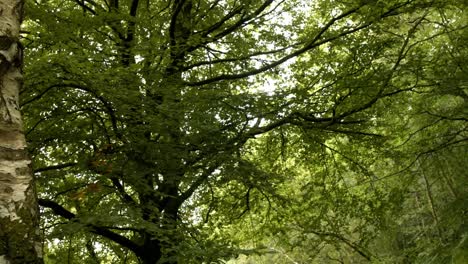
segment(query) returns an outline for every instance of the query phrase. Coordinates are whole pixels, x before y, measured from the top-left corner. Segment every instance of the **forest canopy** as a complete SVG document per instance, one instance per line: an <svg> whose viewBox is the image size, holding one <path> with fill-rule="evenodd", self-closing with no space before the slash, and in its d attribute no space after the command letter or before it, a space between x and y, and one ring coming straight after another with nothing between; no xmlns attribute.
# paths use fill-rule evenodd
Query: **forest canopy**
<svg viewBox="0 0 468 264"><path fill-rule="evenodd" d="M467 179L468 101L468 29L467 2L460 0L335 0L331 1L281 0L26 0L21 40L24 47L24 84L20 94L26 134L39 196L45 263L414 263L468 263L467 225L468 183Z"/></svg>

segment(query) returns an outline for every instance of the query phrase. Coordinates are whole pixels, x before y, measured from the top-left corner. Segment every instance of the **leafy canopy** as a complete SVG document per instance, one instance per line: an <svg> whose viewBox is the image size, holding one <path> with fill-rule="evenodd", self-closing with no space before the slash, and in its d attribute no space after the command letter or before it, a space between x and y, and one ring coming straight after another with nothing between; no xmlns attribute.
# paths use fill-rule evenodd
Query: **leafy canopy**
<svg viewBox="0 0 468 264"><path fill-rule="evenodd" d="M37 0L28 2L23 36L26 80L21 96L27 135L32 153L43 215L43 227L47 242L46 263L64 263L65 259L94 263L215 263L230 259L234 263L288 263L373 262L377 263L462 261L466 247L466 184L463 167L466 163L467 73L463 62L467 60L466 4L462 1L309 1L131 0Z"/></svg>

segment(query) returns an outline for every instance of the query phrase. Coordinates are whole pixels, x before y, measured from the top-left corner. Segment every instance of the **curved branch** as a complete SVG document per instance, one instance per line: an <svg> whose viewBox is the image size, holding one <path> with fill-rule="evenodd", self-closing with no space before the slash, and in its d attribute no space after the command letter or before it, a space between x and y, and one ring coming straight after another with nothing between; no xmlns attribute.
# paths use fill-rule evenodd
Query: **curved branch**
<svg viewBox="0 0 468 264"><path fill-rule="evenodd" d="M184 201L188 199L208 178L219 166L221 162L215 162L214 164L206 169L203 174L198 177L190 186L189 188L180 195L180 200Z"/></svg>
<svg viewBox="0 0 468 264"><path fill-rule="evenodd" d="M359 248L361 247L354 242L353 242L338 234L327 232L323 232L312 230L310 232L316 235L321 236L328 236L336 238L343 242L354 250L360 255L369 261L371 261L371 256L370 256L361 249Z"/></svg>
<svg viewBox="0 0 468 264"><path fill-rule="evenodd" d="M209 34L215 31L220 28L223 24L235 16L241 13L242 9L243 8L237 7L236 7L230 11L230 12L217 22L206 29L202 31L202 38L204 38L208 37Z"/></svg>
<svg viewBox="0 0 468 264"><path fill-rule="evenodd" d="M244 16L238 21L235 24L221 32L215 35L211 40L217 40L222 38L233 32L250 20L254 19L254 18L260 14L274 2L274 0L265 0L262 5L255 10L251 15L245 16Z"/></svg>
<svg viewBox="0 0 468 264"><path fill-rule="evenodd" d="M193 51L207 44L207 43L216 41L232 33L238 29L248 24L248 22L256 18L260 14L274 2L274 0L265 0L260 7L258 7L251 15L246 15L242 14L240 19L232 25L210 38L208 35L218 29L227 21L236 15L241 14L244 9L240 8L234 8L231 12L221 19L221 23L217 23L213 25L204 31L201 32L205 33L200 37L205 38L207 40L187 48L186 51L189 52Z"/></svg>
<svg viewBox="0 0 468 264"><path fill-rule="evenodd" d="M19 105L21 107L40 99L48 92L55 88L72 88L80 90L89 93L102 103L104 107L107 111L106 111L110 118L113 130L120 140L122 136L117 126L117 118L114 110L111 103L109 102L101 95L89 88L79 84L71 82L72 83L65 83L55 84L48 87L37 95L23 103Z"/></svg>
<svg viewBox="0 0 468 264"><path fill-rule="evenodd" d="M330 27L336 22L357 12L361 7L360 5L359 7L349 10L334 18L329 21L316 35L309 43L302 48L295 51L283 57L282 58L264 66L253 70L237 74L224 74L211 78L199 81L193 82L185 82L185 85L190 86L201 86L209 84L220 81L229 80L233 80L245 78L254 75L265 72L274 68L293 58L294 58L310 50L332 41L339 38L350 34L368 27L372 24L370 22L349 30L347 30L336 35L319 41L319 40ZM227 34L231 32L225 33Z"/></svg>
<svg viewBox="0 0 468 264"><path fill-rule="evenodd" d="M86 223L85 225L90 228L92 233L107 238L124 247L134 252L138 252L140 247L138 244L127 238L117 233L113 232L106 228L92 224ZM73 213L69 211L54 201L46 199L38 199L39 206L46 207L52 209L53 213L66 219L69 220L80 222L80 219Z"/></svg>
<svg viewBox="0 0 468 264"><path fill-rule="evenodd" d="M286 50L299 45L299 43L296 43L285 47L273 50L267 51L260 51L252 53L249 54L241 57L231 58L227 58L210 61L200 61L184 67L181 67L181 71L185 71L194 68L206 65L211 65L220 63L233 62L241 61L251 59L252 57L264 55L268 55L278 53Z"/></svg>

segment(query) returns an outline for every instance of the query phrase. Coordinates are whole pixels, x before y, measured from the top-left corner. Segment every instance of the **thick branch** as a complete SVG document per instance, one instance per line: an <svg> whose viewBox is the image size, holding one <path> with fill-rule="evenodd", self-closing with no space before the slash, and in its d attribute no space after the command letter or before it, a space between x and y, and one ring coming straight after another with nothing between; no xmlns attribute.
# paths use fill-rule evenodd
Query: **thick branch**
<svg viewBox="0 0 468 264"><path fill-rule="evenodd" d="M126 202L131 205L137 205L136 201L125 191L125 189L118 179L119 178L114 177L110 177L112 183L119 193L124 200Z"/></svg>
<svg viewBox="0 0 468 264"><path fill-rule="evenodd" d="M130 12L130 16L135 17L136 17L137 13L138 6L139 4L139 0L133 0L131 5Z"/></svg>
<svg viewBox="0 0 468 264"><path fill-rule="evenodd" d="M139 245L124 236L113 232L105 228L91 224L87 223L85 225L89 227L92 233L96 234L109 239L120 245L133 251L134 252L138 252L139 248ZM37 199L40 206L49 208L57 215L65 218L69 220L74 220L80 223L80 219L74 214L63 207L59 204L51 200L43 199Z"/></svg>
<svg viewBox="0 0 468 264"><path fill-rule="evenodd" d="M57 203L53 201L45 199L38 199L38 202L40 206L46 207L52 209L52 210L54 213L55 214L63 217L69 220L75 218L75 214L72 213Z"/></svg>
<svg viewBox="0 0 468 264"><path fill-rule="evenodd" d="M70 163L66 163L57 165L50 166L34 169L34 171L32 172L37 173L52 170L57 170L70 167L76 166L79 163L72 162L68 162Z"/></svg>
<svg viewBox="0 0 468 264"><path fill-rule="evenodd" d="M169 34L171 41L170 41L172 46L174 46L176 42L176 29L177 21L179 14L180 13L185 2L185 0L179 0L174 2L175 6L173 14L171 18L169 32Z"/></svg>

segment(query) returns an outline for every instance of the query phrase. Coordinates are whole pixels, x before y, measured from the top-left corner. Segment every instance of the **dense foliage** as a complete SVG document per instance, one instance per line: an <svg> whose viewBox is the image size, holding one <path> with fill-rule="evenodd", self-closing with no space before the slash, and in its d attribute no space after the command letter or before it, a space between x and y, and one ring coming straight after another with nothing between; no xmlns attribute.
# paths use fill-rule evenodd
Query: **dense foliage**
<svg viewBox="0 0 468 264"><path fill-rule="evenodd" d="M465 1L411 0L368 1L182 0L36 0L27 2L23 36L25 51L25 81L21 103L39 191L47 263L267 263L465 263L468 250L466 153L468 89L467 85L468 35Z"/></svg>

